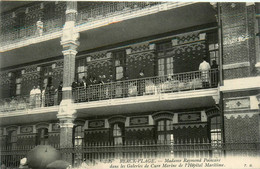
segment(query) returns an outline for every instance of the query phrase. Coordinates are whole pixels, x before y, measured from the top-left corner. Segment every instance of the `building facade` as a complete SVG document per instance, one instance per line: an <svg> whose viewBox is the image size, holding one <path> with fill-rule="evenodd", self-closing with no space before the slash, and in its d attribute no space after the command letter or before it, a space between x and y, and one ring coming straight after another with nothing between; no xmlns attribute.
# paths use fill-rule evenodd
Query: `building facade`
<svg viewBox="0 0 260 169"><path fill-rule="evenodd" d="M76 165L85 160L90 161L119 158L153 158L170 156L175 157L216 157L241 155L252 156L259 156L260 122L259 111L260 91L259 18L259 3L225 3L161 2L58 2L1 2L2 11L1 16L1 71L0 92L1 96L0 115L1 163L14 168L30 149L38 145L51 145L61 151L63 159Z"/></svg>

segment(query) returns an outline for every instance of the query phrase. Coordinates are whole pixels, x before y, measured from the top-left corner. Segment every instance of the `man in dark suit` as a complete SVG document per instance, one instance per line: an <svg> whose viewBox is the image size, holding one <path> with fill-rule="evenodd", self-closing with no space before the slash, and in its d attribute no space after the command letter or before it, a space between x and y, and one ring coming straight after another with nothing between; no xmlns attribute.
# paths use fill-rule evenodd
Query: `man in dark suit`
<svg viewBox="0 0 260 169"><path fill-rule="evenodd" d="M76 79L74 79L74 81L72 83L72 97L73 97L75 102L78 102L78 91L77 93L78 87L78 83Z"/></svg>
<svg viewBox="0 0 260 169"><path fill-rule="evenodd" d="M63 82L61 81L59 85L57 90L58 94L58 105L59 105L62 99L62 92Z"/></svg>

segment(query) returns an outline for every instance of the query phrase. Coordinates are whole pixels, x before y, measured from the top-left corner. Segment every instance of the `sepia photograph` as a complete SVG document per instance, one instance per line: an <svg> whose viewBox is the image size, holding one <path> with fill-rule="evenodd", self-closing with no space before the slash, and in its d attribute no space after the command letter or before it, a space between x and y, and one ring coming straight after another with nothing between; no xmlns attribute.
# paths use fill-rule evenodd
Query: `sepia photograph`
<svg viewBox="0 0 260 169"><path fill-rule="evenodd" d="M201 2L189 1L122 1L31 1L20 1L0 0L0 169L155 169L185 168L190 169L260 169L260 2L246 1L236 2L205 1Z"/></svg>

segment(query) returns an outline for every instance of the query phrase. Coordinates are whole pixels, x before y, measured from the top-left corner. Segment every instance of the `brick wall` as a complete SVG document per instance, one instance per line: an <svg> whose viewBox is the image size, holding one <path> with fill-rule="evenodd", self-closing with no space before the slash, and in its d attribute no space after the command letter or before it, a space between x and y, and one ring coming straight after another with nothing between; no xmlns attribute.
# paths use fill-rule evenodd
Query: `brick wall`
<svg viewBox="0 0 260 169"><path fill-rule="evenodd" d="M255 13L254 6L246 6L246 3L222 3L221 6L222 12L221 17L222 21L223 37L223 66L227 65L239 63L248 63L244 66L232 67L232 66L224 70L224 79L230 79L246 77L250 76L255 73L254 66L256 61L255 48L255 40L254 29L255 19L254 17Z"/></svg>
<svg viewBox="0 0 260 169"><path fill-rule="evenodd" d="M249 57L249 61L251 65L250 67L250 71L251 75L255 75L256 73L255 66L254 66L256 63L256 38L255 34L256 30L255 29L256 20L255 13L256 15L255 6L253 5L249 5L251 6L247 6L247 17L248 35L249 35L248 44L249 48L248 49Z"/></svg>
<svg viewBox="0 0 260 169"><path fill-rule="evenodd" d="M243 117L239 116L235 118L234 116L229 119L226 116L224 119L225 139L226 142L255 142L259 141L260 136L259 133L259 115L253 115L252 117L246 116Z"/></svg>

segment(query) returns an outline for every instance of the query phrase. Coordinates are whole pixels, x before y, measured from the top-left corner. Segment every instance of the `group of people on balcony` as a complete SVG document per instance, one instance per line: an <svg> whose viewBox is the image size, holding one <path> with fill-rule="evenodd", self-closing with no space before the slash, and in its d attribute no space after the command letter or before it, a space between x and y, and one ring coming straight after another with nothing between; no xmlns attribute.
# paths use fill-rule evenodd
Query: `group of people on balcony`
<svg viewBox="0 0 260 169"><path fill-rule="evenodd" d="M202 84L203 88L209 88L210 86L215 87L217 86L218 82L218 66L216 60L214 60L212 61L212 65L210 66L211 65L207 62L207 58L204 57L202 62L200 63L199 68L200 73L201 71L201 76ZM211 72L209 71L212 70Z"/></svg>
<svg viewBox="0 0 260 169"><path fill-rule="evenodd" d="M29 104L31 108L40 107L46 107L55 105L60 104L60 103L62 99L62 83L61 81L57 89L55 89L53 85L46 85L46 88L45 86L41 92L40 87L41 86L37 86L37 89L34 85L30 93L30 97L29 102L30 102Z"/></svg>
<svg viewBox="0 0 260 169"><path fill-rule="evenodd" d="M71 86L72 88L72 92L75 103L76 102L86 101L88 97L87 96L87 89L91 87L91 86L101 85L105 83L103 79L106 77L104 76L99 76L99 80L98 81L95 77L91 76L88 78L87 79L84 75L78 82L75 78L74 81L73 81ZM97 94L98 93L92 92L93 93L92 98L94 98L98 97ZM92 86L93 89L94 91L95 89L93 88Z"/></svg>
<svg viewBox="0 0 260 169"><path fill-rule="evenodd" d="M211 66L204 57L203 60L200 64L197 72L190 72L179 74L170 75L159 77L153 78L145 77L145 74L143 70L140 70L137 79L130 80L129 81L127 77L125 81L119 81L113 82L110 80L112 77L106 79L106 75L100 75L98 79L92 76L86 77L84 76L77 81L76 78L71 85L73 98L75 102L81 102L121 97L139 96L143 95L161 93L203 88L217 87L219 78L218 65L214 59ZM30 92L29 101L20 101L18 98L12 98L9 103L9 107L16 107L14 105L18 105L19 101L19 106L22 109L26 108L26 104L29 102L30 108L51 106L55 105L59 105L62 99L62 90L63 84L61 81L57 89L55 89L53 85L47 84L41 91L40 86L34 86ZM24 105L21 104L24 102Z"/></svg>
<svg viewBox="0 0 260 169"><path fill-rule="evenodd" d="M105 84L105 75L99 77L99 81L94 77L90 76L89 78L84 76L77 81L76 78L72 84L72 91L73 97L75 102L82 102L92 100L101 100L111 98L121 97L138 96L142 95L168 92L172 92L182 90L197 89L202 88L217 87L218 83L218 65L214 59L211 66L204 57L199 66L199 71L195 72L190 72L186 74L185 73L154 78L145 78L145 74L143 70L139 70L138 78L133 80L118 81L114 82L108 79ZM127 77L123 79L128 79Z"/></svg>

